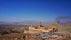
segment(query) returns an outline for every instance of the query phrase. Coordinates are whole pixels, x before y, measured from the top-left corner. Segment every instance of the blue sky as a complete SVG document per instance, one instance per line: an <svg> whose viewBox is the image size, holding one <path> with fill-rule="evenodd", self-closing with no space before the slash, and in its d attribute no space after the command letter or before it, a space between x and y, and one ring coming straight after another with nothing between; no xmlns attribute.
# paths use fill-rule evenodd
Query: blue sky
<svg viewBox="0 0 71 40"><path fill-rule="evenodd" d="M69 0L58 0L60 1L55 0L51 1L47 0L2 0L4 1L0 0L0 21L22 21L26 20L37 21L50 21L55 20L56 17L61 16L71 16L71 1Z"/></svg>

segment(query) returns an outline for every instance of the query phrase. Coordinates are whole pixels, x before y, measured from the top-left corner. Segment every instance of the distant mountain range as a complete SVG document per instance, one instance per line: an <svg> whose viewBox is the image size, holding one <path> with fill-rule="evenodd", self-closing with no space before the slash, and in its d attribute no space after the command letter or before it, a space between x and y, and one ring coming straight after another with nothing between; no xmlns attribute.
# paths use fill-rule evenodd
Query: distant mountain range
<svg viewBox="0 0 71 40"><path fill-rule="evenodd" d="M17 22L2 22L1 20L0 25L38 25L40 22L38 21L29 21ZM62 21L64 22L58 22L56 23L63 24L70 24L71 22L70 21L66 22ZM41 22L43 25L47 25L48 24L52 22Z"/></svg>
<svg viewBox="0 0 71 40"><path fill-rule="evenodd" d="M40 23L41 22L35 21L25 21L23 22L0 22L0 25L36 25ZM47 22L42 22L43 25L47 25L49 23Z"/></svg>

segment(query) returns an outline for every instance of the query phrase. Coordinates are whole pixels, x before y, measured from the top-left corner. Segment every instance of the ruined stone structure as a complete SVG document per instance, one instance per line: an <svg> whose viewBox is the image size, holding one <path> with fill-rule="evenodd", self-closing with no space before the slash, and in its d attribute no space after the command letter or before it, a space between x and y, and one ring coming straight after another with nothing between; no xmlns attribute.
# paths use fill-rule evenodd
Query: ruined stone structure
<svg viewBox="0 0 71 40"><path fill-rule="evenodd" d="M55 30L55 28L51 28L45 29L45 28L41 23L36 27L31 26L33 25L29 26L28 30L29 29L28 31L25 31L25 33L33 34L37 33L46 32L50 32L54 30Z"/></svg>

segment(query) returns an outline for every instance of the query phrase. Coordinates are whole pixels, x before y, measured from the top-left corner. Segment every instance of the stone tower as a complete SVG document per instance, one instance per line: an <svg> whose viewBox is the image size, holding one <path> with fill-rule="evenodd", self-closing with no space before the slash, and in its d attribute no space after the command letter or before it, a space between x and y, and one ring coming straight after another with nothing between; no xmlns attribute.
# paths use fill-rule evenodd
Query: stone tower
<svg viewBox="0 0 71 40"><path fill-rule="evenodd" d="M38 29L44 28L43 27L43 26L41 22L38 24Z"/></svg>

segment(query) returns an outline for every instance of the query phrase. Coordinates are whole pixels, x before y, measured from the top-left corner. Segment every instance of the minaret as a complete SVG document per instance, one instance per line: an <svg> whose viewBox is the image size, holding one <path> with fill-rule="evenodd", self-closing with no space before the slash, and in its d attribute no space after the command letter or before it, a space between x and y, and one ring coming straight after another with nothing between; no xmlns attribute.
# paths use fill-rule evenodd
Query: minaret
<svg viewBox="0 0 71 40"><path fill-rule="evenodd" d="M41 22L38 24L38 29L42 28L43 26Z"/></svg>

